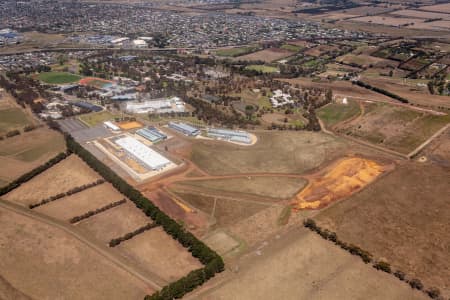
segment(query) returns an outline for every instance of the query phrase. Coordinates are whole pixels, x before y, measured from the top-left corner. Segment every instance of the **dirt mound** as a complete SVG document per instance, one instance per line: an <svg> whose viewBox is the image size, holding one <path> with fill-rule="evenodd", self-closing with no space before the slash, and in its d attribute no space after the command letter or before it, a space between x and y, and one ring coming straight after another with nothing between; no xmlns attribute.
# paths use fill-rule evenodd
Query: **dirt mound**
<svg viewBox="0 0 450 300"><path fill-rule="evenodd" d="M318 174L313 176L308 186L297 195L292 204L295 210L322 208L333 202L346 197L361 189L374 180L381 174L386 171L386 167L368 159L355 157L345 159L340 161L324 173Z"/></svg>

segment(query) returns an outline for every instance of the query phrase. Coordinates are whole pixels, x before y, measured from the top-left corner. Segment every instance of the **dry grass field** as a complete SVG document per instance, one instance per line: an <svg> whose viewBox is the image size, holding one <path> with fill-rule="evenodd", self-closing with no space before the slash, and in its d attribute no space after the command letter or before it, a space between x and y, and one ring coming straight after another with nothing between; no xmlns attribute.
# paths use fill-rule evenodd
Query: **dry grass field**
<svg viewBox="0 0 450 300"><path fill-rule="evenodd" d="M246 195L250 195L266 197L277 199L285 199L290 198L306 185L306 181L301 178L279 177L250 177L207 180L184 181L177 185L198 188L214 192L218 194L222 192L232 192ZM282 187L282 189L274 189L274 186Z"/></svg>
<svg viewBox="0 0 450 300"><path fill-rule="evenodd" d="M114 189L110 183L104 183L97 186L69 196L67 196L57 200L35 208L34 210L50 216L57 219L67 221L76 216L82 215L87 212L120 200L124 198L124 196Z"/></svg>
<svg viewBox="0 0 450 300"><path fill-rule="evenodd" d="M237 60L259 61L269 62L268 63L282 59L291 56L294 52L289 51L289 50L278 48L269 48L271 49L267 49L255 52L242 56L236 57Z"/></svg>
<svg viewBox="0 0 450 300"><path fill-rule="evenodd" d="M347 253L328 241L324 240L317 235L304 229L297 228L277 239L270 240L265 246L260 246L257 251L252 252L246 261L239 262L236 273L228 273L221 283L210 289L193 295L187 299L213 299L218 300L232 299L236 300L245 299L293 299L388 299L396 300L411 299L428 299L422 294L414 290L391 275L376 270L365 264L358 258Z"/></svg>
<svg viewBox="0 0 450 300"><path fill-rule="evenodd" d="M336 59L336 61L341 62L347 64L356 64L357 66L364 67L368 67L371 65L375 67L385 67L389 66L395 68L398 64L398 62L387 59L380 58L368 55L362 54L358 55L350 54L346 54L342 56L341 56Z"/></svg>
<svg viewBox="0 0 450 300"><path fill-rule="evenodd" d="M117 238L135 230L152 221L147 217L132 203L128 202L113 208L77 223L76 226L91 234L100 241L107 243L113 238ZM120 200L109 199L111 202ZM101 196L101 193L96 195Z"/></svg>
<svg viewBox="0 0 450 300"><path fill-rule="evenodd" d="M87 166L82 160L75 155L71 155L56 165L40 174L24 184L18 189L15 189L2 197L7 200L27 205L38 202L46 198L62 192L65 192L75 187L90 183L100 178L98 174Z"/></svg>
<svg viewBox="0 0 450 300"><path fill-rule="evenodd" d="M38 128L38 129L10 138L0 141L0 180L6 183L15 179L21 175L46 162L60 152L65 151L65 144L62 135L52 130L45 128Z"/></svg>
<svg viewBox="0 0 450 300"><path fill-rule="evenodd" d="M436 132L450 122L450 115L438 116L422 112L408 109L404 107L378 103L373 104L367 105L364 115L340 126L336 126L336 130L341 133L356 137L374 144L383 146L396 151L406 154L412 151Z"/></svg>
<svg viewBox="0 0 450 300"><path fill-rule="evenodd" d="M450 220L447 215L450 210L450 204L447 197L450 193L448 166L444 168L434 163L411 163L400 166L394 171L355 195L324 210L316 218L320 226L336 232L340 239L346 242L355 244L368 251L378 259L385 259L396 269L401 270L411 277L419 278L427 287L437 286L441 291L446 293L446 298L450 297L450 262L448 258L450 246Z"/></svg>
<svg viewBox="0 0 450 300"><path fill-rule="evenodd" d="M211 174L216 175L251 173L300 173L314 168L340 155L342 150L346 149L346 144L341 140L320 133L304 132L262 132L258 133L258 142L254 146L246 147L228 144L224 144L219 147L213 143L200 141L195 141L191 155L191 159L201 168Z"/></svg>
<svg viewBox="0 0 450 300"><path fill-rule="evenodd" d="M144 295L153 292L142 283L95 252L90 248L65 232L42 223L4 209L0 209L0 226L2 230L0 237L0 274L12 286L21 292L35 299L143 299ZM17 290L13 295L9 294L1 299L19 299ZM1 290L0 295L9 291Z"/></svg>
<svg viewBox="0 0 450 300"><path fill-rule="evenodd" d="M121 250L122 255L132 258L151 271L154 272L169 282L175 281L193 270L201 268L202 264L198 260L192 256L190 252L166 233L161 227L157 227L136 236L132 239L120 244L117 248Z"/></svg>

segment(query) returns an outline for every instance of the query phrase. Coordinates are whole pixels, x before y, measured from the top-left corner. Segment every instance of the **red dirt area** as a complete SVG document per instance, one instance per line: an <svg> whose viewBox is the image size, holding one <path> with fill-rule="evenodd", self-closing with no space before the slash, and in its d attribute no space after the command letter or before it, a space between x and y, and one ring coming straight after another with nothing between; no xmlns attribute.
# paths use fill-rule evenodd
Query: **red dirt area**
<svg viewBox="0 0 450 300"><path fill-rule="evenodd" d="M143 192L143 194L162 210L172 218L178 221L181 221L189 227L188 229L196 236L201 236L206 233L208 225L208 216L204 213L188 206L180 200L173 197L166 192L161 190L149 192Z"/></svg>
<svg viewBox="0 0 450 300"><path fill-rule="evenodd" d="M105 84L112 83L114 82L100 78L94 77L87 77L80 80L79 83L81 85L89 86L100 87Z"/></svg>

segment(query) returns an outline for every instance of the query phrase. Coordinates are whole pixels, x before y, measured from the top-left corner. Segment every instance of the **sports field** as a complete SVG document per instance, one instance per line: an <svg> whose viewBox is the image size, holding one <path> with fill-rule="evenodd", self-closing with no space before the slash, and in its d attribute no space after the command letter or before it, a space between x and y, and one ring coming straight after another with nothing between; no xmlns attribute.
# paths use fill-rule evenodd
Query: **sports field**
<svg viewBox="0 0 450 300"><path fill-rule="evenodd" d="M245 67L246 70L250 70L265 73L274 73L279 72L279 69L275 67L263 65L250 65Z"/></svg>
<svg viewBox="0 0 450 300"><path fill-rule="evenodd" d="M79 81L82 77L78 75L70 73L64 72L42 72L44 73L40 73L37 77L39 80L49 84L62 84L73 83Z"/></svg>

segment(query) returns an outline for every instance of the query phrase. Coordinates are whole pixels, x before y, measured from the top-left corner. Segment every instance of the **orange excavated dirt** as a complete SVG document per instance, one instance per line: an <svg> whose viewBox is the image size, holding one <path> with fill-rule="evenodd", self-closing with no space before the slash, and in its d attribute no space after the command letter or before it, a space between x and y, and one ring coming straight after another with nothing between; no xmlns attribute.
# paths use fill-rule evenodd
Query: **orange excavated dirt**
<svg viewBox="0 0 450 300"><path fill-rule="evenodd" d="M377 178L381 174L386 171L386 167L368 159L355 157L345 159L339 162L325 173L313 177L307 187L297 195L292 203L294 210L315 209L324 207L335 201L339 200L348 196L365 186Z"/></svg>
<svg viewBox="0 0 450 300"><path fill-rule="evenodd" d="M122 122L118 124L119 127L124 130L128 130L137 128L141 128L143 125L141 123L134 121L130 122Z"/></svg>

